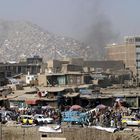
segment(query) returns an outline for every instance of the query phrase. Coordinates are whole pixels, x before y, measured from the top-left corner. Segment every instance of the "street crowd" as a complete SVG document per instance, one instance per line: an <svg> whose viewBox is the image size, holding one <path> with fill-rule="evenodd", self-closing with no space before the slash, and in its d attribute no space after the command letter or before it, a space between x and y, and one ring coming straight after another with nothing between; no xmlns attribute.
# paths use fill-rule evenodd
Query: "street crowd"
<svg viewBox="0 0 140 140"><path fill-rule="evenodd" d="M140 120L140 115L138 114L140 114L139 110L134 111L131 109L123 106L121 102L118 100L117 99L112 107L106 107L108 106L101 105L98 107L92 110L87 112L88 114L87 125L90 125L106 127L118 128L122 128L126 127L122 122L123 117L126 117L127 115L128 119L131 115L132 116L136 119L134 120ZM138 124L138 127L140 127L140 124Z"/></svg>
<svg viewBox="0 0 140 140"><path fill-rule="evenodd" d="M122 120L123 116L136 116L134 117L138 120L140 120L140 116L138 111L133 112L131 109L124 107L120 101L118 100L117 99L112 107L108 107L104 105L101 104L97 106L93 109L85 109L75 110L85 114L86 118L82 125L93 126L111 127L114 128L123 128ZM5 123L12 120L19 124L20 122L21 124L20 116L23 115L29 115L34 116L37 114L41 114L45 116L46 117L51 118L53 119L53 123L61 125L61 121L62 123L64 119L61 110L57 108L57 109L52 107L48 105L48 106L33 108L35 107L27 108L22 110L16 109L12 109L7 111L5 108L0 108L0 122ZM69 108L65 108L65 110L63 110L63 112L68 111L76 111L74 110L70 110Z"/></svg>
<svg viewBox="0 0 140 140"><path fill-rule="evenodd" d="M36 114L40 114L47 118L48 116L48 118L52 118L54 120L53 123L60 123L61 119L61 114L59 110L54 108L45 108L39 107L35 108L31 107L29 108L25 108L21 110L17 109L13 109L7 110L5 108L1 108L0 111L0 122L5 123L9 121L14 121L18 123L21 123L20 117L25 115L32 116L32 119Z"/></svg>

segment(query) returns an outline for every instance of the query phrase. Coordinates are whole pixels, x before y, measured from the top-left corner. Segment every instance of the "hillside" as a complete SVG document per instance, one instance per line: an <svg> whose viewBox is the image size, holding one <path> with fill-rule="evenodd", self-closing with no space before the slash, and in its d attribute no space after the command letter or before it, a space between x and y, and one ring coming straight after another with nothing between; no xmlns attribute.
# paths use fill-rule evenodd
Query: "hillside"
<svg viewBox="0 0 140 140"><path fill-rule="evenodd" d="M65 57L82 57L87 56L85 50L86 50L86 46L82 43L78 41L71 38L60 36L54 34L44 30L38 26L29 22L13 21L2 21L1 19L0 24L0 58L1 62L3 61L14 60L18 61L20 58L24 56L29 57L34 55L38 55L44 58L44 60L53 59L59 59Z"/></svg>

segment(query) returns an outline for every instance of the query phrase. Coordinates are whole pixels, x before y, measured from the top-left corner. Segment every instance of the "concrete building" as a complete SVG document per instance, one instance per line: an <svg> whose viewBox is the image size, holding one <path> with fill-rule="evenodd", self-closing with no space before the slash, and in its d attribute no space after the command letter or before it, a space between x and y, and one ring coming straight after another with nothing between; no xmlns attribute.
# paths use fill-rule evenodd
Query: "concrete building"
<svg viewBox="0 0 140 140"><path fill-rule="evenodd" d="M71 58L66 59L65 57L65 60L51 60L47 61L46 73L67 73L69 71L74 72L78 71L79 72L86 72L97 71L102 69L103 71L112 70L110 71L125 69L124 62L122 61L112 61L114 60L109 61L105 60L106 61L92 61L92 60L90 61L84 60L80 58L73 58L69 59Z"/></svg>
<svg viewBox="0 0 140 140"><path fill-rule="evenodd" d="M24 61L22 61L18 63L17 62L13 63L8 62L4 63L0 63L0 71L4 71L3 70L7 72L6 77L10 77L14 75L21 74L21 73L26 74L29 72L32 74L36 74L40 72L41 67L43 63L42 58L36 57L32 57L34 58L27 58L26 61L22 62Z"/></svg>
<svg viewBox="0 0 140 140"><path fill-rule="evenodd" d="M29 73L32 75L37 75L37 73L39 73L44 70L46 66L43 62L42 58L38 57L39 56L35 56L31 58L24 59L24 62L23 60L18 63L16 62L12 62L12 64L10 60L10 62L2 63L0 63L0 86L2 86L6 84L7 82L7 77L12 77L23 74L23 75L27 75Z"/></svg>
<svg viewBox="0 0 140 140"><path fill-rule="evenodd" d="M47 67L45 72L48 73L57 73L61 71L62 64L61 61L57 60L51 60L47 61Z"/></svg>
<svg viewBox="0 0 140 140"><path fill-rule="evenodd" d="M92 79L90 74L94 72L106 72L110 73L113 71L124 70L124 65L123 61L86 61L80 58L71 58L60 61L62 60L51 60L47 61L47 66L44 72L38 74L38 84L44 86L56 86L77 85L75 86L82 84L90 84L92 83Z"/></svg>
<svg viewBox="0 0 140 140"><path fill-rule="evenodd" d="M0 65L0 86L2 86L6 84L6 76L8 73L6 71L5 67L1 67Z"/></svg>
<svg viewBox="0 0 140 140"><path fill-rule="evenodd" d="M84 65L83 66L84 68L88 68L90 70L88 71L93 71L97 72L101 71L99 72L103 71L103 72L108 70L113 71L124 69L125 69L125 67L123 61L115 61L111 60L107 61L106 60L104 61L84 61Z"/></svg>
<svg viewBox="0 0 140 140"><path fill-rule="evenodd" d="M25 83L26 81L26 84L30 84L31 82L36 80L37 79L37 75L31 75L28 71L28 73L29 74L25 75L26 79Z"/></svg>
<svg viewBox="0 0 140 140"><path fill-rule="evenodd" d="M66 85L71 86L76 86L84 84L83 78L84 78L82 74L78 72L70 72L68 73L61 73L41 74L38 75L38 83L41 87L41 85L44 86L68 86Z"/></svg>
<svg viewBox="0 0 140 140"><path fill-rule="evenodd" d="M114 43L110 45L109 44L106 48L107 54L107 59L110 60L122 60L124 63L125 64L125 68L129 68L128 69L132 70L133 73L137 78L140 73L140 36L127 36L129 37L124 37L124 41L123 44L119 45Z"/></svg>
<svg viewBox="0 0 140 140"><path fill-rule="evenodd" d="M39 56L35 55L35 56L27 58L26 61L28 64L42 64L43 62L43 58Z"/></svg>

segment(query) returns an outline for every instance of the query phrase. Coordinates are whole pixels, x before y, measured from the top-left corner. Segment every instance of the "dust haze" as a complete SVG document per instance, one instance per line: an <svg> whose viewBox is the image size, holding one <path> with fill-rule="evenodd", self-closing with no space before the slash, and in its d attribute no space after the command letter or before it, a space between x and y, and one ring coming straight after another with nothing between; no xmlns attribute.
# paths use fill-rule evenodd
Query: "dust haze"
<svg viewBox="0 0 140 140"><path fill-rule="evenodd" d="M4 2L2 3L4 4L11 10L10 15L8 10L4 12L5 13L0 12L1 17L0 18L4 17L8 20L20 20L22 19L26 21L29 21L36 24L50 32L52 32L59 35L66 36L76 39L84 43L85 43L86 48L85 49L85 57L88 59L104 59L105 57L105 49L106 44L116 42L119 36L119 34L114 31L114 29L113 25L109 16L105 14L103 2L104 4L105 0L66 0L47 0L40 2L42 1L30 1L26 0L22 2L22 6L20 1L16 0L12 2L8 2L8 5ZM1 23L0 21L1 26L2 25L0 28L0 46L1 46L8 33L7 31L6 33L7 28L5 22ZM27 9L23 8L22 7L26 5L28 4ZM9 4L10 5L12 6L8 7ZM17 7L14 6L16 5Z"/></svg>
<svg viewBox="0 0 140 140"><path fill-rule="evenodd" d="M105 50L106 44L111 43L115 40L115 41L118 40L119 36L119 33L117 33L114 31L112 23L108 16L104 14L103 10L102 9L102 2L98 0L86 0L88 1L81 0L81 2L79 5L83 10L86 9L86 11L81 14L77 19L77 27L81 29L81 31L79 31L79 35L77 34L78 39L79 39L89 46L86 48L88 55L89 56L97 60L105 59ZM83 25L85 24L86 26Z"/></svg>

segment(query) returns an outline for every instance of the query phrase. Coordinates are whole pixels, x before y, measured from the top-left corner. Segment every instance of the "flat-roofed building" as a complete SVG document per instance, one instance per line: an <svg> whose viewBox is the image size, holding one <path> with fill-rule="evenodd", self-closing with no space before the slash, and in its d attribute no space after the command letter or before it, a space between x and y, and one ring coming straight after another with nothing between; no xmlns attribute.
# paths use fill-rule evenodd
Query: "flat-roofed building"
<svg viewBox="0 0 140 140"><path fill-rule="evenodd" d="M84 61L84 67L86 67L90 68L90 70L91 72L93 68L93 71L97 71L102 69L103 71L107 71L108 69L112 71L118 70L125 69L125 67L123 61L120 61L108 60L109 61L106 60L102 61Z"/></svg>
<svg viewBox="0 0 140 140"><path fill-rule="evenodd" d="M106 49L107 53L107 59L110 60L122 60L124 62L125 66L125 68L130 68L128 69L132 70L132 71L135 76L139 76L137 75L140 74L140 36L127 36L129 37L124 37L124 42L123 44L119 44L119 45L114 43L110 45L107 45Z"/></svg>

